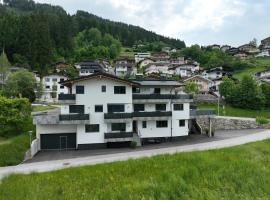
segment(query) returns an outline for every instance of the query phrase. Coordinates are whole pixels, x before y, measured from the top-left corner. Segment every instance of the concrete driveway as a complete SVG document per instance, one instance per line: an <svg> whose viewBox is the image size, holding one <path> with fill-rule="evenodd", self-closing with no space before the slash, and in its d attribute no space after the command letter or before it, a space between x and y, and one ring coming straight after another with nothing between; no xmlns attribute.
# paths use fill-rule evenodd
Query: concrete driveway
<svg viewBox="0 0 270 200"><path fill-rule="evenodd" d="M117 149L113 150L109 149L98 151L99 150L93 151L64 152L60 152L59 155L58 160L53 160L50 158L52 154L47 153L42 156L42 153L35 158L31 163L25 163L17 166L5 167L0 168L0 179L12 173L23 173L25 174L33 172L43 172L66 168L67 167L71 167L89 165L119 161L121 161L146 157L163 154L172 154L180 152L186 152L208 150L234 146L257 141L265 140L270 138L270 129L265 130L252 130L230 131L219 131L214 138L208 138L204 136L197 136L201 138L191 136L188 140L172 143L168 143L157 145L152 145L136 149L137 150L123 149ZM46 161L41 161L43 160L50 159Z"/></svg>

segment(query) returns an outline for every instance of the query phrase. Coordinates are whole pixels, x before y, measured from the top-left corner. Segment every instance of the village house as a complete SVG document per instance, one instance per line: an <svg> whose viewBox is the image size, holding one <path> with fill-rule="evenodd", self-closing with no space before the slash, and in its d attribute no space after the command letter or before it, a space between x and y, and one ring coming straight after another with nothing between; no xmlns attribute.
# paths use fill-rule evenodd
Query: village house
<svg viewBox="0 0 270 200"><path fill-rule="evenodd" d="M270 55L270 37L267 38L261 41L261 45L259 46L260 52L255 56L258 57L269 57Z"/></svg>
<svg viewBox="0 0 270 200"><path fill-rule="evenodd" d="M139 146L144 142L151 140L158 141L165 141L169 139L180 139L189 134L190 129L193 125L193 121L198 117L203 117L210 118L214 113L213 111L199 110L190 110L190 104L193 100L192 95L186 94L177 94L176 88L183 86L179 82L164 80L136 80L132 81L118 78L112 75L100 73L61 82L62 85L69 88L69 94L63 94L58 96L61 104L61 108L53 112L34 115L34 123L36 126L36 140L39 150L94 149L99 148L104 148L111 144L129 144L132 140Z"/></svg>
<svg viewBox="0 0 270 200"><path fill-rule="evenodd" d="M183 57L171 57L169 60L172 65L181 65L186 63L185 60L185 58Z"/></svg>
<svg viewBox="0 0 270 200"><path fill-rule="evenodd" d="M127 58L128 57L124 58L120 58L116 60L115 61L115 75L119 77L129 76L136 75L137 71L136 65L135 64L135 60L131 58Z"/></svg>
<svg viewBox="0 0 270 200"><path fill-rule="evenodd" d="M222 46L221 46L220 50L224 52L226 52L232 47L228 45L224 45Z"/></svg>
<svg viewBox="0 0 270 200"><path fill-rule="evenodd" d="M62 82L68 79L68 78L62 75L55 74L51 74L43 77L42 80L38 77L36 77L36 81L39 83L42 82L41 83L43 87L43 92L42 96L39 100L39 101L49 103L54 103L58 102L58 96L61 94L67 94L68 92L68 88L58 83L61 82Z"/></svg>
<svg viewBox="0 0 270 200"><path fill-rule="evenodd" d="M167 52L163 52L164 51L160 52L156 52L151 54L151 58L155 60L157 62L162 63L160 62L165 62L165 63L169 62L169 58L170 58L169 54Z"/></svg>
<svg viewBox="0 0 270 200"><path fill-rule="evenodd" d="M135 56L135 62L136 64L142 61L142 60L146 60L146 59L151 57L151 53L135 53L134 58Z"/></svg>
<svg viewBox="0 0 270 200"><path fill-rule="evenodd" d="M193 82L197 84L199 92L202 93L208 93L210 89L213 85L213 81L206 78L200 75L195 75L195 76L187 78L183 80L185 84L186 83L189 82Z"/></svg>
<svg viewBox="0 0 270 200"><path fill-rule="evenodd" d="M221 78L225 76L227 76L230 74L222 69L224 68L222 67L215 67L217 68L207 69L209 70L204 70L201 75L205 78L213 80L211 79L214 79Z"/></svg>
<svg viewBox="0 0 270 200"><path fill-rule="evenodd" d="M152 59L150 58L146 58L144 59L139 62L138 61L138 65L137 63L139 69L141 69L148 65L148 64L156 62Z"/></svg>
<svg viewBox="0 0 270 200"><path fill-rule="evenodd" d="M215 44L208 46L213 49L219 50L220 49L220 45Z"/></svg>
<svg viewBox="0 0 270 200"><path fill-rule="evenodd" d="M65 62L58 62L56 63L55 64L55 71L58 73L62 71L64 71L71 66L67 63Z"/></svg>
<svg viewBox="0 0 270 200"><path fill-rule="evenodd" d="M259 49L255 46L257 45L249 44L245 44L243 45L238 47L238 48L240 52L244 52L248 54L253 55L259 53Z"/></svg>
<svg viewBox="0 0 270 200"><path fill-rule="evenodd" d="M175 72L169 69L170 63L162 63L154 62L156 63L151 63L146 66L145 67L145 73L146 75L153 74L162 74L168 76L166 77L171 77L174 73Z"/></svg>
<svg viewBox="0 0 270 200"><path fill-rule="evenodd" d="M79 72L79 76L86 76L96 73L103 72L107 71L105 70L105 66L101 63L99 61L89 60L90 61L85 61L77 63L75 63L75 66L76 68Z"/></svg>
<svg viewBox="0 0 270 200"><path fill-rule="evenodd" d="M263 82L270 82L270 69L265 70L260 72L255 73L254 76L256 80Z"/></svg>
<svg viewBox="0 0 270 200"><path fill-rule="evenodd" d="M174 74L177 75L181 76L182 77L189 77L193 75L198 72L199 72L200 68L198 64L196 63L189 62L189 63L184 64L176 65L170 68L174 70Z"/></svg>

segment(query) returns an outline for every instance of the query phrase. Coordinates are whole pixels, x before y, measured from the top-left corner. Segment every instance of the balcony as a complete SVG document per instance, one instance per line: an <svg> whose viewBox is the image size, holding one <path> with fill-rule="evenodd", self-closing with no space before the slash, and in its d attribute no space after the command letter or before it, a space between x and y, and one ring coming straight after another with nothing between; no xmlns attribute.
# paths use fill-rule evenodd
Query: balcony
<svg viewBox="0 0 270 200"><path fill-rule="evenodd" d="M89 120L89 114L67 114L63 115L59 115L59 121L84 121Z"/></svg>
<svg viewBox="0 0 270 200"><path fill-rule="evenodd" d="M108 142L119 142L132 141L133 139L133 132L108 132L110 133L105 133L104 137L107 143Z"/></svg>
<svg viewBox="0 0 270 200"><path fill-rule="evenodd" d="M105 113L104 115L104 119L125 119L132 118L133 116L133 114L131 113Z"/></svg>
<svg viewBox="0 0 270 200"><path fill-rule="evenodd" d="M138 119L143 120L141 119L154 120L163 120L163 119L165 120L172 116L172 112L170 111L155 111L153 112L135 112L133 113L133 117L134 119Z"/></svg>
<svg viewBox="0 0 270 200"><path fill-rule="evenodd" d="M172 94L133 94L133 100L135 103L146 102L168 102L169 100L178 101L176 100L185 101L191 102L193 99L193 95L189 94L178 94L180 95Z"/></svg>
<svg viewBox="0 0 270 200"><path fill-rule="evenodd" d="M194 119L195 118L211 117L216 115L215 110L190 110L190 117Z"/></svg>
<svg viewBox="0 0 270 200"><path fill-rule="evenodd" d="M64 104L75 104L76 102L76 95L74 94L59 94L58 97L58 102Z"/></svg>

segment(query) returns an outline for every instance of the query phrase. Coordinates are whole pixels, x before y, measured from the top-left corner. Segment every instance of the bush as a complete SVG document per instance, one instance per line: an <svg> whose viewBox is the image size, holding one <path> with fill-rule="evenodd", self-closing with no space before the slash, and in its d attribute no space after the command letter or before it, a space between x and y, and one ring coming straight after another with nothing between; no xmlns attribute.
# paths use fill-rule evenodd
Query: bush
<svg viewBox="0 0 270 200"><path fill-rule="evenodd" d="M263 124L268 124L269 122L269 120L267 118L263 117L257 117L256 120L257 123L262 125Z"/></svg>
<svg viewBox="0 0 270 200"><path fill-rule="evenodd" d="M131 141L130 146L131 148L135 149L137 146L137 142L135 141Z"/></svg>
<svg viewBox="0 0 270 200"><path fill-rule="evenodd" d="M31 129L32 125L31 108L31 106L27 98L21 98L9 99L4 97L0 97L0 128L0 136L8 138L9 137L15 136L20 134L26 132Z"/></svg>

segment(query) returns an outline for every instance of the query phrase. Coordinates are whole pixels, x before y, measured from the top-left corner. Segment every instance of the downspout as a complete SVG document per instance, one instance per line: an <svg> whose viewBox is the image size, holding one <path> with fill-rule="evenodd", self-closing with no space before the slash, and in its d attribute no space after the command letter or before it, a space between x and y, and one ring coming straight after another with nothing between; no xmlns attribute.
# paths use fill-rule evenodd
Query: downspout
<svg viewBox="0 0 270 200"><path fill-rule="evenodd" d="M172 89L170 91L171 98L170 99L170 108L171 112L173 112L172 107L172 94L173 86ZM171 119L170 123L171 127L171 142L172 140L172 136L173 138L172 131L173 131L172 128L172 116Z"/></svg>

